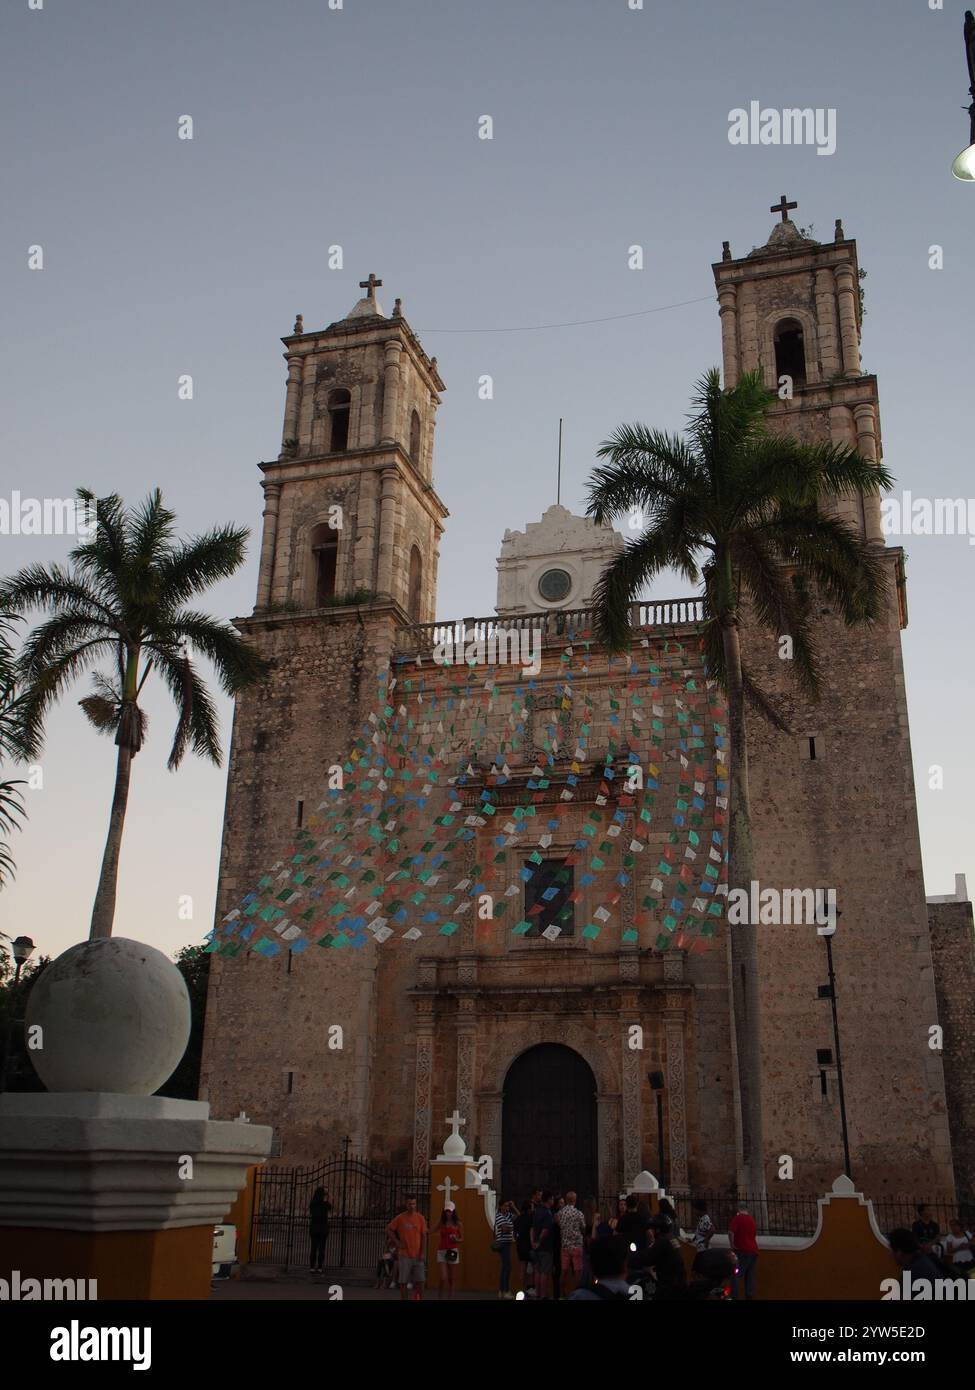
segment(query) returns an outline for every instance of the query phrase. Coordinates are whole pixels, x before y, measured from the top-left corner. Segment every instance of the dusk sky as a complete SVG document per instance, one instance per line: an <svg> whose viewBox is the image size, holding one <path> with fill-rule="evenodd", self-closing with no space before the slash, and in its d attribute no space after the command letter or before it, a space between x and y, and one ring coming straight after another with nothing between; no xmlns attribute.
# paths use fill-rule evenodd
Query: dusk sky
<svg viewBox="0 0 975 1390"><path fill-rule="evenodd" d="M564 417L563 503L580 512L597 445L625 420L680 430L696 378L720 360L720 332L711 268L727 239L736 257L767 241L780 193L798 201L795 222L827 241L839 216L866 269L863 368L878 375L885 462L902 489L927 498L971 497L972 239L975 189L950 178L949 163L967 141L963 4L908 0L648 0L636 11L624 0L343 0L141 0L9 0L0 23L4 70L0 106L8 135L0 233L5 338L2 497L69 497L79 484L137 503L158 484L187 536L231 520L252 527L247 566L201 601L216 616L246 615L254 606L262 504L258 463L279 453L286 378L281 341L300 311L309 331L346 315L372 271L387 313L396 297L447 384L436 433L434 484L450 511L440 557L440 616L492 613L499 546L506 527L521 529L555 500L557 422ZM949 894L960 871L975 885L970 813L975 755L969 724L975 665L970 637L975 536L906 536L910 623L903 642L927 893ZM173 951L203 938L212 923L226 773L189 756L176 775L165 770L175 717L167 691L148 682L149 741L134 763L114 931ZM90 691L84 678L54 712L25 830L14 839L18 878L0 896L0 931L27 934L51 956L86 937L111 802L115 748L89 728L75 702ZM729 143L729 113L750 103L835 110L836 149ZM65 559L71 538L0 535L0 572ZM478 400L478 377L493 376L494 400ZM193 401L177 398L180 375L193 375ZM329 246L343 247L344 269L328 269ZM193 921L178 920L180 896L193 897ZM644 247L644 269L628 268L630 246ZM493 140L477 139L481 116L493 117ZM944 767L944 789L929 789L929 768ZM193 140L177 138L181 116L193 117ZM27 268L32 246L43 247L43 270ZM654 596L673 597L685 587L670 580ZM221 699L225 747L233 709Z"/></svg>

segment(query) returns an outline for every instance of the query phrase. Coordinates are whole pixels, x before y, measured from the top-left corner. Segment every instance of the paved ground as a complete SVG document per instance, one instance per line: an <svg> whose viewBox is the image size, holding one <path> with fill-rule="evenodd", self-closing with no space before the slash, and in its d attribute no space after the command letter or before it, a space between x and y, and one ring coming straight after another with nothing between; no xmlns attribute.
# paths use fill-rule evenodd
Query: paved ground
<svg viewBox="0 0 975 1390"><path fill-rule="evenodd" d="M211 1295L211 1301L270 1301L293 1300L330 1301L330 1282L327 1278L320 1281L293 1279L264 1280L248 1279L221 1280L215 1283ZM397 1302L401 1299L398 1290L384 1290L347 1284L342 1287L342 1299L357 1301L386 1301ZM454 1296L455 1301L480 1301L488 1297L482 1294L457 1292ZM437 1302L437 1289L432 1289L424 1293L424 1301Z"/></svg>

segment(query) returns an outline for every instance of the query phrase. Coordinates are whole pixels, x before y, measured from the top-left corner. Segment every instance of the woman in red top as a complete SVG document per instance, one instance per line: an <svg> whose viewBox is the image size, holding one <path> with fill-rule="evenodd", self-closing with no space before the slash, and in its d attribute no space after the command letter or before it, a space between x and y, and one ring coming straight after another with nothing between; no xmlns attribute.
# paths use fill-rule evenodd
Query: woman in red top
<svg viewBox="0 0 975 1390"><path fill-rule="evenodd" d="M440 1267L440 1283L438 1298L443 1298L446 1290L446 1298L451 1298L454 1290L455 1270L459 1261L459 1246L463 1239L463 1230L453 1203L447 1203L445 1207L438 1226L439 1237L438 1241L437 1260Z"/></svg>

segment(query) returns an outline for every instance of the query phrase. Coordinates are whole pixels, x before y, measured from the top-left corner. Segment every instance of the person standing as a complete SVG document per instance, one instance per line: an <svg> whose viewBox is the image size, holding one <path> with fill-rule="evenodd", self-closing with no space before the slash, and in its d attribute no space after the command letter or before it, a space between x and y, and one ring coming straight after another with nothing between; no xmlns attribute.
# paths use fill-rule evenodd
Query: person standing
<svg viewBox="0 0 975 1390"><path fill-rule="evenodd" d="M439 1236L438 1241L437 1260L440 1270L438 1298L445 1297L452 1299L455 1285L455 1273L460 1257L459 1247L463 1240L463 1229L453 1202L446 1202L438 1227Z"/></svg>
<svg viewBox="0 0 975 1390"><path fill-rule="evenodd" d="M938 1242L940 1231L938 1223L932 1218L929 1206L923 1203L916 1206L917 1219L913 1223L911 1231L918 1242L924 1254L940 1256L941 1252Z"/></svg>
<svg viewBox="0 0 975 1390"><path fill-rule="evenodd" d="M329 1232L329 1221L332 1208L326 1190L320 1187L314 1191L309 1207L310 1269L311 1274L323 1273L326 1246Z"/></svg>
<svg viewBox="0 0 975 1390"><path fill-rule="evenodd" d="M576 1205L577 1194L571 1190L566 1193L564 1206L556 1213L561 1239L561 1296L568 1299L579 1284L583 1270L583 1254L586 1229L586 1219Z"/></svg>
<svg viewBox="0 0 975 1390"><path fill-rule="evenodd" d="M698 1217L692 1239L695 1250L699 1252L707 1250L715 1233L715 1227L707 1209L707 1203L703 1200L696 1200L693 1204L693 1210Z"/></svg>
<svg viewBox="0 0 975 1390"><path fill-rule="evenodd" d="M503 1200L494 1220L494 1242L493 1247L499 1255L500 1263L498 1298L508 1299L512 1297L510 1289L511 1257L515 1242L515 1207L512 1200Z"/></svg>
<svg viewBox="0 0 975 1390"><path fill-rule="evenodd" d="M532 1220L532 1262L535 1270L537 1295L540 1299L552 1299L553 1239L554 1218L552 1210L553 1198L551 1192L543 1192L540 1203L535 1208Z"/></svg>
<svg viewBox="0 0 975 1390"><path fill-rule="evenodd" d="M650 1218L649 1213L645 1208L641 1208L636 1194L629 1194L625 1200L625 1209L617 1224L616 1233L625 1239L632 1252L636 1253L646 1249L649 1243Z"/></svg>
<svg viewBox="0 0 975 1390"><path fill-rule="evenodd" d="M514 1223L515 1245L517 1255L521 1268L521 1276L522 1288L527 1298L534 1296L534 1267L532 1261L532 1248L531 1239L533 1219L533 1209L531 1199L523 1202Z"/></svg>
<svg viewBox="0 0 975 1390"><path fill-rule="evenodd" d="M565 1205L565 1200L561 1194L556 1194L553 1200L552 1208L553 1220L551 1235L552 1245L552 1298L557 1301L561 1298L561 1229L558 1218L560 1212Z"/></svg>
<svg viewBox="0 0 975 1390"><path fill-rule="evenodd" d="M950 1234L943 1240L944 1256L959 1272L967 1276L975 1263L972 1246L973 1246L972 1233L965 1228L960 1220L954 1219L949 1221Z"/></svg>
<svg viewBox="0 0 975 1390"><path fill-rule="evenodd" d="M422 1214L418 1212L416 1197L410 1197L406 1199L404 1210L387 1225L386 1232L396 1243L399 1260L398 1278L401 1300L406 1300L411 1288L413 1301L420 1301L426 1277L427 1224Z"/></svg>
<svg viewBox="0 0 975 1390"><path fill-rule="evenodd" d="M732 1298L738 1299L739 1285L743 1281L746 1300L754 1299L758 1257L757 1232L756 1223L742 1203L739 1207L729 1226L729 1244L736 1257L738 1272L733 1279Z"/></svg>

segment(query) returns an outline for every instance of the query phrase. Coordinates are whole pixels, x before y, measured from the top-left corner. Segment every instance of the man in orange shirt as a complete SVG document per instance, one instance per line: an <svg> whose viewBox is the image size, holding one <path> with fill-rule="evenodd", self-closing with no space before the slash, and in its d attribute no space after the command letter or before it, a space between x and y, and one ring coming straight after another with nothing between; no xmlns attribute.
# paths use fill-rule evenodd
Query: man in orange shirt
<svg viewBox="0 0 975 1390"><path fill-rule="evenodd" d="M408 1299L408 1286L412 1286L414 1300L420 1301L425 1282L427 1226L424 1216L418 1212L416 1199L411 1197L406 1200L405 1210L393 1219L386 1228L387 1235L395 1241L399 1256L398 1281L402 1300Z"/></svg>

